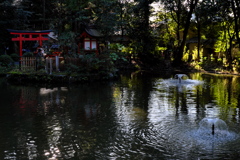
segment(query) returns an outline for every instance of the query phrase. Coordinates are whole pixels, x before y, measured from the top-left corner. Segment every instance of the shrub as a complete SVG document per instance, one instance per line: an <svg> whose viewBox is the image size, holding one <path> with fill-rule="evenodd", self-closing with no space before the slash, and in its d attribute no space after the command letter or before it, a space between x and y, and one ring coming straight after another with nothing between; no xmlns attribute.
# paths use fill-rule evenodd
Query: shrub
<svg viewBox="0 0 240 160"><path fill-rule="evenodd" d="M79 67L74 64L70 64L72 63L66 65L66 71L68 75L70 75L78 72L79 68Z"/></svg>
<svg viewBox="0 0 240 160"><path fill-rule="evenodd" d="M122 52L118 52L120 53L110 53L109 56L113 61L121 60L126 62L127 61L126 56L126 54Z"/></svg>
<svg viewBox="0 0 240 160"><path fill-rule="evenodd" d="M7 67L0 66L0 75L5 74L11 70L11 68Z"/></svg>
<svg viewBox="0 0 240 160"><path fill-rule="evenodd" d="M94 54L78 55L71 55L65 56L66 58L66 62L68 62L65 67L65 70L68 75L80 75L84 77L87 75L93 75L101 77L103 79L109 78L110 75L115 75L117 70L113 61L121 60L122 58L118 56L120 55L114 54L111 55L111 56L108 54L101 54L97 56L96 56L95 52Z"/></svg>
<svg viewBox="0 0 240 160"><path fill-rule="evenodd" d="M23 54L23 57L33 57L34 56L33 52L27 52Z"/></svg>
<svg viewBox="0 0 240 160"><path fill-rule="evenodd" d="M19 61L19 57L20 57L18 54L14 53L9 56L13 59L13 61L17 62L15 61Z"/></svg>
<svg viewBox="0 0 240 160"><path fill-rule="evenodd" d="M8 55L1 55L0 58L0 65L6 67L10 66L12 62L14 62L12 58Z"/></svg>

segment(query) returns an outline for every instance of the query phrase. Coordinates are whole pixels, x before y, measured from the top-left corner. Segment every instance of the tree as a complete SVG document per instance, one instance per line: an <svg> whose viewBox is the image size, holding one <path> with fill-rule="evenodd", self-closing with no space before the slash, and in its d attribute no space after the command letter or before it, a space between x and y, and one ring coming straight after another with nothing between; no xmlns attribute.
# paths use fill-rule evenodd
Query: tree
<svg viewBox="0 0 240 160"><path fill-rule="evenodd" d="M195 8L198 2L198 0L190 0L190 3L188 4L189 8L189 12L188 10L187 14L184 26L185 26L183 33L183 38L177 54L175 60L174 58L174 63L176 64L180 64L182 63L182 59L185 45L187 36L188 35L188 31L190 26L190 21Z"/></svg>
<svg viewBox="0 0 240 160"><path fill-rule="evenodd" d="M152 59L153 61L152 52L155 47L155 42L151 34L150 23L149 21L151 13L151 8L152 10L151 4L155 1L153 0L135 0L135 1L130 4L132 5L129 5L128 14L128 18L127 31L129 36L132 40L132 43L135 47L135 51L138 55L141 60L147 60Z"/></svg>
<svg viewBox="0 0 240 160"><path fill-rule="evenodd" d="M231 8L234 16L235 30L236 34L237 32L236 36L239 46L240 44L240 38L239 34L240 30L239 26L240 22L240 4L239 0L230 0L231 4Z"/></svg>
<svg viewBox="0 0 240 160"><path fill-rule="evenodd" d="M96 0L92 2L95 4L93 15L94 15L94 19L92 23L96 25L101 32L106 36L106 38L110 35L111 35L119 29L117 29L119 18L120 13L119 2L116 0Z"/></svg>
<svg viewBox="0 0 240 160"><path fill-rule="evenodd" d="M164 7L167 11L171 13L172 17L172 19L174 19L177 25L177 34L178 44L177 48L174 52L174 59L173 64L175 65L179 65L182 63L182 59L185 45L188 32L190 26L190 22L196 6L197 5L199 0L190 0L184 1L186 0L162 0ZM181 39L180 37L180 30L183 29L183 35Z"/></svg>
<svg viewBox="0 0 240 160"><path fill-rule="evenodd" d="M7 29L24 29L28 27L28 20L32 13L22 6L21 5L21 4L14 1L8 0L4 0L4 1L0 3L0 11L1 9L0 16L0 31L1 29L0 36L0 54L6 53L6 48L8 48L10 44L9 45L10 41L9 34L7 31Z"/></svg>
<svg viewBox="0 0 240 160"><path fill-rule="evenodd" d="M21 0L23 1L18 1L20 2L19 5L20 6L29 12L31 12L31 16L29 16L27 24L28 24L28 27L25 29L36 30L40 30L49 29L50 27L51 21L53 20L55 4L58 2L55 0L47 0L49 1L43 0L37 0L33 1L27 0Z"/></svg>
<svg viewBox="0 0 240 160"><path fill-rule="evenodd" d="M207 14L204 13L209 13L209 10L210 12L212 8L211 5L212 7L211 1L209 4L209 0L204 0L200 2L199 1L198 5L197 5L194 13L195 17L193 20L196 22L197 34L198 41L197 52L197 60L199 63L200 59L200 54L201 42L202 30L203 25L204 27L204 23L210 24L208 22L208 15L210 18L211 16L209 16L210 14L205 15ZM211 11L210 13L212 13Z"/></svg>
<svg viewBox="0 0 240 160"><path fill-rule="evenodd" d="M219 35L219 31L216 26L218 26L219 18L218 14L220 13L218 12L223 10L219 8L219 3L214 2L216 1L206 0L201 0L197 5L194 12L195 17L193 18L193 22L197 23L196 24L197 32L198 43L197 52L197 61L200 61L201 57L200 56L200 52L202 37L210 39L216 39Z"/></svg>
<svg viewBox="0 0 240 160"><path fill-rule="evenodd" d="M158 24L158 30L159 40L158 45L162 47L165 47L167 51L172 51L177 45L178 41L176 39L176 34L177 36L175 25L176 27L176 24L169 12L160 11L157 15L157 18L154 23Z"/></svg>

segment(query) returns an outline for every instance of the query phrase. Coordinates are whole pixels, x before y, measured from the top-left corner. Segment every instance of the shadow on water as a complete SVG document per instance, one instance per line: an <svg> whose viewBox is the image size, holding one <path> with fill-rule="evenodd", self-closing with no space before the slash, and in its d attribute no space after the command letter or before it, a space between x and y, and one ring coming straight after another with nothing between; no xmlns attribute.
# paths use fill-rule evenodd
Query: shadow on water
<svg viewBox="0 0 240 160"><path fill-rule="evenodd" d="M24 85L13 85L0 78L0 86L1 110L0 115L0 159L231 159L238 158L240 154L236 149L240 147L239 133L240 129L239 125L240 121L238 103L240 98L239 78L219 77L204 75L198 73L181 76L181 83L176 75L169 76L148 76L134 73L121 76L120 80L111 82L58 86Z"/></svg>

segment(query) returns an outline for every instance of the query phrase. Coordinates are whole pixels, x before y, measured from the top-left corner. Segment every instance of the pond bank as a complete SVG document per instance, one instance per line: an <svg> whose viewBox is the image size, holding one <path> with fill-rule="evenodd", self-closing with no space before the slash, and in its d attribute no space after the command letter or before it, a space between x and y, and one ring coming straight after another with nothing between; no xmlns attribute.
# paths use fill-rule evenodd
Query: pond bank
<svg viewBox="0 0 240 160"><path fill-rule="evenodd" d="M137 74L144 76L153 76L166 74L167 75L172 73L172 70L163 66L164 67L145 67L147 66L136 68L137 64L131 63L127 65L122 65L122 64L117 66L115 71L110 72L99 70L98 72L90 73L77 73L69 74L66 72L53 72L52 74L48 74L44 71L40 71L25 73L27 72L8 72L6 75L6 79L11 82L20 84L23 83L29 82L34 83L38 83L65 84L93 82L100 81L109 81L118 79L122 74L126 74L130 73Z"/></svg>
<svg viewBox="0 0 240 160"><path fill-rule="evenodd" d="M29 74L13 74L9 73L4 77L10 82L21 84L22 83L45 83L64 84L78 83L85 82L102 81L106 80L115 79L118 77L116 75L110 74L107 77L105 74L105 76L97 74L79 75L75 75L57 74L39 74L35 73Z"/></svg>
<svg viewBox="0 0 240 160"><path fill-rule="evenodd" d="M172 67L171 64L167 63L166 62L155 66L148 66L144 65L139 62L135 61L133 64L133 62L128 64L129 65L121 65L117 66L118 70L113 73L106 72L105 71L103 75L100 70L98 73L75 74L68 74L64 72L53 72L52 74L48 74L45 72L9 72L0 76L5 77L9 82L17 84L34 83L57 84L70 84L81 83L101 81L105 81L114 80L118 79L121 74L129 73L137 75L137 74L143 76L158 76L160 75L167 78L170 78L172 74L175 74L184 73L184 74L196 72L201 72L209 74L219 74L240 76L240 74L225 72L217 72L201 70L197 70L188 65L187 64L175 67ZM139 68L135 67L139 65Z"/></svg>

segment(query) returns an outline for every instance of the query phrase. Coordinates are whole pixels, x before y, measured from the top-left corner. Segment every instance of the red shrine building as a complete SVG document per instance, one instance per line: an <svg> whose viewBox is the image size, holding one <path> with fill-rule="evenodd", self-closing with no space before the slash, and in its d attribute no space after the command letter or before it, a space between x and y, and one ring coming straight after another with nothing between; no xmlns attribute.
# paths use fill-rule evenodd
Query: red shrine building
<svg viewBox="0 0 240 160"><path fill-rule="evenodd" d="M79 54L96 53L96 55L98 55L100 51L100 39L104 36L94 28L90 27L86 27L82 33L81 33L79 37L77 37L78 41L78 52Z"/></svg>

